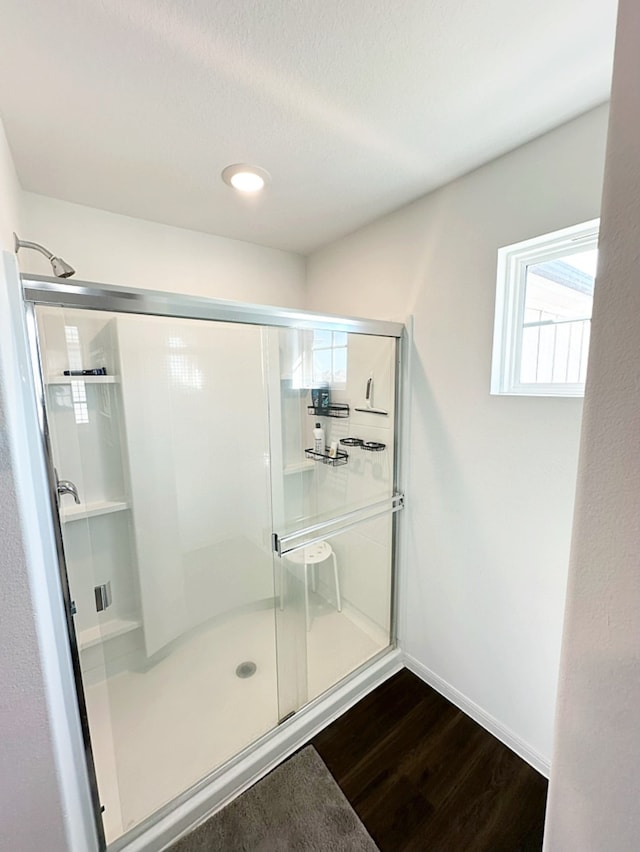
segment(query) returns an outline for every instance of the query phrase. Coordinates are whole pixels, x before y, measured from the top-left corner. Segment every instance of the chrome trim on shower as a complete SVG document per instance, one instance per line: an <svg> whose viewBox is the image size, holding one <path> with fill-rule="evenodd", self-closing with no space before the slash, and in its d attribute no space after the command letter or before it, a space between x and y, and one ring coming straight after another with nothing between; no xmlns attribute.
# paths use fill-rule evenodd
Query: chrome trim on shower
<svg viewBox="0 0 640 852"><path fill-rule="evenodd" d="M408 454L409 446L408 438L409 416L409 395L406 389L410 387L411 351L411 341L414 318L410 317L401 337L396 342L395 361L394 438L393 448L394 468L393 493L402 493L404 498L408 478L409 460ZM397 647L402 624L399 609L400 590L405 575L400 575L403 552L406 540L407 520L403 521L397 513L393 516L391 546L392 557L390 618L390 640Z"/></svg>
<svg viewBox="0 0 640 852"><path fill-rule="evenodd" d="M58 478L54 466L46 408L42 363L34 304L25 303L25 317L34 388L37 402L38 422L47 478L52 524L58 563L58 573L68 636L70 656L77 701L79 719L84 749L85 765L90 794L93 807L93 821L97 843L101 852L107 847L102 816L102 809L93 754L86 699L82 677L79 646L76 633L74 618L75 607L70 590L60 517L58 509Z"/></svg>
<svg viewBox="0 0 640 852"><path fill-rule="evenodd" d="M402 323L339 316L278 307L256 305L152 290L134 289L84 281L65 281L45 276L21 275L24 299L29 302L93 310L244 323L262 326L276 326L305 329L319 329L400 338L404 327Z"/></svg>

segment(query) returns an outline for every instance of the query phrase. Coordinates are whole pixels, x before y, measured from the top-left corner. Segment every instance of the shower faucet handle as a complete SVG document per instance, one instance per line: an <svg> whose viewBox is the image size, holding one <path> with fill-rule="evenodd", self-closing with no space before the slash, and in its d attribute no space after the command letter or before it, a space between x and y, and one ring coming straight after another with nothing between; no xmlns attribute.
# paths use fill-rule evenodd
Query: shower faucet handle
<svg viewBox="0 0 640 852"><path fill-rule="evenodd" d="M57 491L59 495L70 494L72 495L76 504L80 504L81 502L79 497L77 488L75 484L69 480L58 480L57 485Z"/></svg>

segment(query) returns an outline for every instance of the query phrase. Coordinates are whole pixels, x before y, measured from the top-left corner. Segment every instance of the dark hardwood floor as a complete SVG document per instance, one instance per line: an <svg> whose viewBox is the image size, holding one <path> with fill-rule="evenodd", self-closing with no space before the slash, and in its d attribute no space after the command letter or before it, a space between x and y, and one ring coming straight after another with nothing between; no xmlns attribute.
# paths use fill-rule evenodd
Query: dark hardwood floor
<svg viewBox="0 0 640 852"><path fill-rule="evenodd" d="M541 852L547 781L500 742L409 671L405 669L384 683L311 741L382 852Z"/></svg>

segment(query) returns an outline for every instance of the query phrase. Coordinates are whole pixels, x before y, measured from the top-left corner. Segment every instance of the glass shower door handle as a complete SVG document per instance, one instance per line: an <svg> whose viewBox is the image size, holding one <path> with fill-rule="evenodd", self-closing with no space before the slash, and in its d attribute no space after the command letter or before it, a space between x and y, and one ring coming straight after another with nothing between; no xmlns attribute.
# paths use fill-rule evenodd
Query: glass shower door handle
<svg viewBox="0 0 640 852"><path fill-rule="evenodd" d="M311 546L354 529L362 524L387 515L392 515L404 508L405 500L403 492L396 492L390 497L385 499L301 529L281 534L274 532L272 536L272 550L279 558L304 546Z"/></svg>

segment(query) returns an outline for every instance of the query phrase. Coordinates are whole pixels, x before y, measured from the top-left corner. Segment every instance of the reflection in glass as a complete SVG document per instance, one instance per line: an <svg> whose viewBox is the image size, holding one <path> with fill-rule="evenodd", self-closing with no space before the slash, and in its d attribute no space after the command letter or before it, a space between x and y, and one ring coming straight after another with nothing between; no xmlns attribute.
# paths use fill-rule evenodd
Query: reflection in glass
<svg viewBox="0 0 640 852"><path fill-rule="evenodd" d="M292 329L275 330L274 357L280 373L280 421L276 432L272 432L272 445L281 447L284 475L280 532L286 532L391 496L393 491L395 416L395 339L341 332L311 332ZM348 464L338 467L306 460L305 450L314 446L313 430L316 422L321 422L327 447L337 440L340 451L348 452ZM331 404L344 406L343 410L323 413L313 407L311 389L319 386L328 387ZM370 377L375 381L375 407L388 412L384 415L355 409L366 406L366 389ZM366 451L363 447L340 444L341 440L355 437L366 443L384 444L384 451L376 453ZM313 373L305 375L305 366L310 364L309 357L313 357L319 383L313 384ZM316 343L329 344L327 348L315 348Z"/></svg>
<svg viewBox="0 0 640 852"><path fill-rule="evenodd" d="M593 249L527 266L523 328L521 342L520 383L584 383L586 377L593 296L598 251Z"/></svg>

